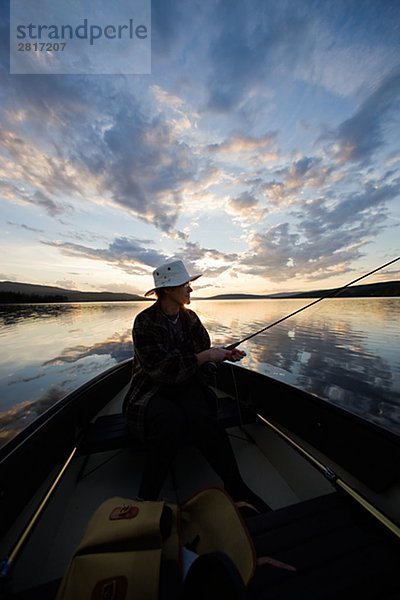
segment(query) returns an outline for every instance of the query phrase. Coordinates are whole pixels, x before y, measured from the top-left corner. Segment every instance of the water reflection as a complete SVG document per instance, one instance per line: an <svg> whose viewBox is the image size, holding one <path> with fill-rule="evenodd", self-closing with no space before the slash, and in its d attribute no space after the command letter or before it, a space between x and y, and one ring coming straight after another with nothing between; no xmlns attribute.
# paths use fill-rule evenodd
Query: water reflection
<svg viewBox="0 0 400 600"><path fill-rule="evenodd" d="M279 331L273 340L260 338L253 342L249 349L260 371L270 374L270 365L278 368L282 373L274 371L274 376L315 394L362 416L378 422L386 420L388 425L398 409L399 393L393 391L393 374L390 365L379 356L369 354L359 338L357 342L357 351L343 343L343 333L331 331L325 326L313 335L311 344L309 332L296 326L295 331L295 339L287 334L283 329ZM347 331L347 336L357 335L353 332Z"/></svg>
<svg viewBox="0 0 400 600"><path fill-rule="evenodd" d="M73 311L76 305L72 304L26 304L16 305L0 305L0 332L2 327L16 325L28 319L33 320L47 318L55 318Z"/></svg>
<svg viewBox="0 0 400 600"><path fill-rule="evenodd" d="M52 406L65 395L62 385L58 386L53 386L46 391L40 398L28 401L22 402L0 415L0 446L4 445L7 441L11 439L44 412Z"/></svg>
<svg viewBox="0 0 400 600"><path fill-rule="evenodd" d="M400 434L400 368L398 357L400 330L398 318L400 307L400 299L346 300L329 301L312 314L304 312L292 318L245 343L242 347L248 353L242 365L301 388L395 432ZM208 329L214 333L214 342L225 344L240 339L272 323L302 306L301 301L257 301L238 303L238 310L243 315L241 320L236 317L222 324L220 320L229 307L224 303L208 312L206 318Z"/></svg>
<svg viewBox="0 0 400 600"><path fill-rule="evenodd" d="M86 357L95 355L96 356L107 355L115 360L115 362L120 362L132 356L132 343L131 336L127 334L120 335L116 334L114 337L104 341L96 343L92 346L79 345L65 348L62 353L43 363L44 367L51 365L60 365L66 363L74 363Z"/></svg>
<svg viewBox="0 0 400 600"><path fill-rule="evenodd" d="M400 365L398 360L400 299L329 300L292 318L245 343L242 347L248 353L242 365L302 388L398 433L400 418ZM125 303L0 306L1 359L0 364L0 445L66 394L110 366L132 356L131 329L133 317L148 304ZM298 300L256 301L197 301L192 305L210 332L214 344L226 344L236 341L292 312L308 302Z"/></svg>
<svg viewBox="0 0 400 600"><path fill-rule="evenodd" d="M9 439L49 407L68 393L104 370L132 356L131 325L133 317L144 305L135 303L120 303L92 304L73 303L69 304L12 305L0 305L0 325L1 347L0 374L0 444Z"/></svg>

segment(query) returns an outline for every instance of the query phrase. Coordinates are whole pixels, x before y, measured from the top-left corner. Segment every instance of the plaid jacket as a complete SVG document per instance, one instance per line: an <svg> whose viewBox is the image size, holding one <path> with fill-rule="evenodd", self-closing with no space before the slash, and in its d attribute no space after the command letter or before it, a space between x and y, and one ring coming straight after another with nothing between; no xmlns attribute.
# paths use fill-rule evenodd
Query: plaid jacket
<svg viewBox="0 0 400 600"><path fill-rule="evenodd" d="M135 319L132 332L134 352L131 383L123 404L123 411L129 422L130 428L139 439L144 439L144 416L146 407L152 396L165 386L172 386L181 384L194 377L199 379L199 384L213 384L212 376L215 371L215 365L208 363L199 368L195 354L200 352L210 347L210 337L195 312L186 308L179 310L185 339L178 347L171 337L166 317L162 313L159 302L157 300L153 305L138 314Z"/></svg>

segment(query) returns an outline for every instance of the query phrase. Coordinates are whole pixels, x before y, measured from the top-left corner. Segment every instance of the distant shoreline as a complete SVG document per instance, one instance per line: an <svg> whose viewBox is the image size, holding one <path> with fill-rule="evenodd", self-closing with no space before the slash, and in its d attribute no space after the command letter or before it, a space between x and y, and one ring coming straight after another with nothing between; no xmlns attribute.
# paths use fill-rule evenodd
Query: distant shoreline
<svg viewBox="0 0 400 600"><path fill-rule="evenodd" d="M94 302L133 301L143 301L147 299L138 295L125 293L101 292L86 292L49 286L44 286L18 282L4 281L0 283L0 304L44 303Z"/></svg>
<svg viewBox="0 0 400 600"><path fill-rule="evenodd" d="M344 289L334 297L340 298L350 298L391 297L400 297L400 281L394 280L392 281L382 282L371 284L364 284L356 286L351 286ZM333 296L333 294L342 288L330 288L310 291L306 292L281 293L265 295L245 294L223 294L211 297L200 299L217 300L225 300L240 299L244 300L257 299L288 299L323 298Z"/></svg>
<svg viewBox="0 0 400 600"><path fill-rule="evenodd" d="M7 281L0 283L0 304L52 303L91 302L134 302L151 301L151 299L134 294L106 292L85 292L54 287ZM229 300L288 299L323 298L332 296L338 288L332 288L305 292L265 294L245 294L241 293L229 294L223 294L207 297L193 297L193 300ZM370 284L351 286L341 291L336 297L341 298L400 297L400 281L395 280Z"/></svg>

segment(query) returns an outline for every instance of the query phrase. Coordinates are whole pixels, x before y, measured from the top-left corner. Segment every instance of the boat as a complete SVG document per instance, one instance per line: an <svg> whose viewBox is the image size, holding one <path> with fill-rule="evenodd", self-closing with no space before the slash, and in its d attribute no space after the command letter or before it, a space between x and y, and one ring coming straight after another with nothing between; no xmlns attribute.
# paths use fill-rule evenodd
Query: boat
<svg viewBox="0 0 400 600"><path fill-rule="evenodd" d="M216 390L219 417L229 436L244 480L273 510L261 514L243 513L239 518L248 534L257 557L270 557L265 561L259 561L242 595L225 595L226 598L330 600L358 596L364 599L400 599L400 437L307 392L235 364L223 363L218 366ZM71 560L91 517L102 503L112 497L137 498L145 448L128 436L121 408L131 375L131 358L114 366L68 395L40 416L0 450L0 506L1 598L9 600L55 599ZM220 489L223 484L195 448L186 447L175 459L161 495L163 499L181 505L201 490ZM200 584L210 586L185 597L214 597L212 578L202 577ZM178 598L171 590L166 598Z"/></svg>

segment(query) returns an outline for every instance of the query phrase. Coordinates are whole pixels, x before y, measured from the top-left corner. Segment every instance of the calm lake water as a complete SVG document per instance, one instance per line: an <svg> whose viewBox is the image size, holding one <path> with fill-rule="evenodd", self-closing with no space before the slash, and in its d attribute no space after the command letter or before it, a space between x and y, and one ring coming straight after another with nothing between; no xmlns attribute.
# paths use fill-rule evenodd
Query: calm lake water
<svg viewBox="0 0 400 600"><path fill-rule="evenodd" d="M328 299L273 328L241 346L247 353L243 366L304 389L400 435L400 298ZM119 303L81 303L34 305L0 305L0 446L63 396L102 371L132 355L131 329L134 316L149 305L145 302L123 302ZM280 300L222 301L193 301L190 307L197 312L210 333L213 344L223 345L236 341L307 304L310 300Z"/></svg>

